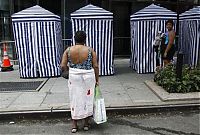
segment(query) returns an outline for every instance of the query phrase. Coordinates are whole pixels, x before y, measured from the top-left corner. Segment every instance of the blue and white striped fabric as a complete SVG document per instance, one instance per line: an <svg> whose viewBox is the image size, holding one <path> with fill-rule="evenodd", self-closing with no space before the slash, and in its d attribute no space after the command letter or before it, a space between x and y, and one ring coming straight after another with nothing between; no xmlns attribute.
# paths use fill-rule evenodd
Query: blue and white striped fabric
<svg viewBox="0 0 200 135"><path fill-rule="evenodd" d="M85 31L87 35L86 44L87 45L93 48L97 55L98 60L99 64L99 75L110 75L114 74L113 52L113 13L111 13L99 7L90 4L84 7L83 7L76 11L71 14L72 25L73 37L74 37L76 31L80 30ZM74 43L74 38L73 40L73 45Z"/></svg>
<svg viewBox="0 0 200 135"><path fill-rule="evenodd" d="M198 6L196 7L191 9L181 14L180 15L179 20L180 18L179 27L179 50L183 52L184 54L184 63L189 65L195 67L197 66L198 60L200 53L200 6Z"/></svg>
<svg viewBox="0 0 200 135"><path fill-rule="evenodd" d="M153 49L153 42L155 38L158 31L160 31L164 33L166 30L165 26L165 22L169 19L171 19L176 20L177 16L177 14L165 8L151 4L151 5L137 12L130 16L131 32L131 51L130 66L138 73L149 73L154 72L154 70L156 66L156 62L155 57L156 55Z"/></svg>
<svg viewBox="0 0 200 135"><path fill-rule="evenodd" d="M60 69L60 65L62 49L62 44L61 23L60 18L52 13L44 9L37 5L19 12L12 15L12 20L13 30L16 48L18 56L19 62L20 73L20 77L24 78L41 77L47 77L58 76L61 74Z"/></svg>

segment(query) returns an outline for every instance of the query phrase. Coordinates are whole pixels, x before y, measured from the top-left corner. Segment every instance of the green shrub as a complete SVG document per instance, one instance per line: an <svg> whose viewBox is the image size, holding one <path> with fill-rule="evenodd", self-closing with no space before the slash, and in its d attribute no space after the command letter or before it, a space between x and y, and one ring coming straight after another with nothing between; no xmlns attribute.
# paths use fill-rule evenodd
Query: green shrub
<svg viewBox="0 0 200 135"><path fill-rule="evenodd" d="M154 81L160 86L164 88L167 92L172 93L179 93L196 92L200 92L200 68L192 69L184 64L182 72L182 77L181 79L177 79L176 76L176 67L171 64L167 66L166 67L161 69L156 73L154 77Z"/></svg>

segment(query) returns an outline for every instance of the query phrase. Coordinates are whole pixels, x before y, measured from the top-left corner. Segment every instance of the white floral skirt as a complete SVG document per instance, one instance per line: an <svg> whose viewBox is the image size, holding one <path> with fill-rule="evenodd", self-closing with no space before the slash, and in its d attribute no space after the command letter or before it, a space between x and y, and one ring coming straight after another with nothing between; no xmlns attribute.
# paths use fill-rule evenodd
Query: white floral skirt
<svg viewBox="0 0 200 135"><path fill-rule="evenodd" d="M69 70L69 77L68 84L69 90L70 106L72 119L76 120L85 118L89 116L93 115L93 106L95 82L96 82L95 79L94 69L88 70L71 68Z"/></svg>

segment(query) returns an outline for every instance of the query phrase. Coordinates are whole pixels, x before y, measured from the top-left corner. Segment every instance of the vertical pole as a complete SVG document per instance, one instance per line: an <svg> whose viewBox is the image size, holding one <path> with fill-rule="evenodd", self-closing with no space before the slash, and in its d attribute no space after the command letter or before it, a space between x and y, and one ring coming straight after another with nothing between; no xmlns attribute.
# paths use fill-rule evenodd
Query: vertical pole
<svg viewBox="0 0 200 135"><path fill-rule="evenodd" d="M197 66L200 70L200 52L198 52L198 57ZM199 43L200 41L200 36L199 38ZM199 27L199 29L200 29L200 28Z"/></svg>
<svg viewBox="0 0 200 135"><path fill-rule="evenodd" d="M176 29L176 33L180 32L179 31L179 12L180 14L179 7L179 3L180 5L179 0L177 0L177 10L176 8L177 12L176 10L177 14L177 23L176 27L177 25Z"/></svg>
<svg viewBox="0 0 200 135"><path fill-rule="evenodd" d="M20 8L21 4L20 0L17 0L17 6L18 4L17 8L19 12L21 9Z"/></svg>
<svg viewBox="0 0 200 135"><path fill-rule="evenodd" d="M64 0L64 7L63 11L64 13L63 17L64 21L64 25L63 23L64 27L63 26L64 30L64 40L66 37L66 25L65 27L66 23L65 17L66 15L66 9L65 11L66 5L66 1ZM61 4L61 6L62 6L62 5ZM62 12L62 11L61 10L61 12Z"/></svg>
<svg viewBox="0 0 200 135"><path fill-rule="evenodd" d="M110 8L112 8L111 5L112 1L110 0L109 1L109 11L113 10Z"/></svg>
<svg viewBox="0 0 200 135"><path fill-rule="evenodd" d="M9 4L10 8L9 6L10 10L8 11L10 11L10 15L12 15L14 12L14 0L9 0Z"/></svg>
<svg viewBox="0 0 200 135"><path fill-rule="evenodd" d="M86 0L86 5L89 4L89 0Z"/></svg>
<svg viewBox="0 0 200 135"><path fill-rule="evenodd" d="M5 30L6 24L6 19L3 13L3 39L5 42L6 38L6 33L5 35L6 31L5 33L6 28Z"/></svg>
<svg viewBox="0 0 200 135"><path fill-rule="evenodd" d="M39 0L36 1L37 5L39 5Z"/></svg>
<svg viewBox="0 0 200 135"><path fill-rule="evenodd" d="M179 7L179 0L177 0L177 10L176 8L177 12L177 17L176 30L176 34L175 41L176 51L177 51L179 47L179 43L178 45L179 41L178 43L179 37L179 33L178 35L179 31L179 12L180 14Z"/></svg>
<svg viewBox="0 0 200 135"><path fill-rule="evenodd" d="M182 77L182 73L183 59L183 53L181 52L177 54L177 58L176 71L176 77L177 81L179 79L180 81Z"/></svg>
<svg viewBox="0 0 200 135"><path fill-rule="evenodd" d="M179 0L177 0L177 24L176 33L178 33L179 29Z"/></svg>

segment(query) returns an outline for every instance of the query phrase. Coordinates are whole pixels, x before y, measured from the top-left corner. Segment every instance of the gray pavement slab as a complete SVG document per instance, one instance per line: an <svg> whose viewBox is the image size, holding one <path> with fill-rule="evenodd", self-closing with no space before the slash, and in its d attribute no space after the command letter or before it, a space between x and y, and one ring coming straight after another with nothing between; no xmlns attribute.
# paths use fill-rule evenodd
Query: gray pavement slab
<svg viewBox="0 0 200 135"><path fill-rule="evenodd" d="M15 107L19 108L21 107L25 107L34 106L32 107L39 106L41 104L46 95L45 93L36 93L31 92L27 93L23 93L19 96L18 97L13 103L8 106L9 107Z"/></svg>
<svg viewBox="0 0 200 135"><path fill-rule="evenodd" d="M128 107L134 108L141 107L146 107L167 106L175 106L190 104L200 104L199 100L179 100L173 101L170 100L166 102L163 100L147 85L143 82L153 80L154 73L146 74L138 74L133 70L129 66L129 59L115 59L114 64L115 62L115 74L110 76L100 76L100 88L103 96L105 100L106 108L109 109L121 108L122 109ZM21 79L19 76L19 71L18 66L14 66L15 71L7 72L0 72L0 82L17 82L40 81L46 81L39 91L35 92L0 92L0 114L13 113L18 113L23 112L23 113L36 111L40 112L45 111L49 112L50 111L69 111L69 98L68 89L67 84L68 86L68 80L62 77L44 78Z"/></svg>

